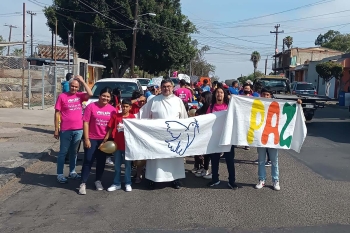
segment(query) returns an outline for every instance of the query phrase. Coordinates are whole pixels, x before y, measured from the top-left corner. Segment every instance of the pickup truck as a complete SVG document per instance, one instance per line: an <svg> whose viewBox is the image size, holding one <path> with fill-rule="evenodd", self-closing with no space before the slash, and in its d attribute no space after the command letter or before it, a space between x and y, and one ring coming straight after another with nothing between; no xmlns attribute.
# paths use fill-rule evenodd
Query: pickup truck
<svg viewBox="0 0 350 233"><path fill-rule="evenodd" d="M301 99L303 103L302 104L303 109L305 118L307 121L311 121L314 115L315 111L319 108L324 108L324 103L331 99L325 96L319 96L315 94L317 93L313 91L309 94L299 94L292 90L296 83L292 83L292 89L288 79L284 77L277 77L279 76L273 77L270 76L268 77L257 78L254 82L254 85L261 83L263 87L267 89L272 91L274 98L279 99L289 100L296 101L299 99Z"/></svg>
<svg viewBox="0 0 350 233"><path fill-rule="evenodd" d="M302 101L302 105L304 113L305 118L307 121L311 121L314 115L315 111L319 108L324 108L324 104L325 102L330 100L331 99L325 96L303 95L298 95L278 94L273 94L274 98L278 99L291 100L296 101L299 99L303 100Z"/></svg>

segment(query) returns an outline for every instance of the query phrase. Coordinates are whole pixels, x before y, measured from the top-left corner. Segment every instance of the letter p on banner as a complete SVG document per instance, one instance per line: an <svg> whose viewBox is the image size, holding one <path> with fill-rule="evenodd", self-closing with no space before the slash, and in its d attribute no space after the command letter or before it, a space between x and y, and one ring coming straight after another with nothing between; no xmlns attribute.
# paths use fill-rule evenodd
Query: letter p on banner
<svg viewBox="0 0 350 233"><path fill-rule="evenodd" d="M247 138L248 144L249 144L253 143L254 139L254 131L255 131L261 128L264 122L265 118L265 110L264 105L262 101L258 99L257 99L253 101L251 112L250 121L250 127L248 131ZM257 115L260 114L261 118L260 122L261 123L257 124Z"/></svg>

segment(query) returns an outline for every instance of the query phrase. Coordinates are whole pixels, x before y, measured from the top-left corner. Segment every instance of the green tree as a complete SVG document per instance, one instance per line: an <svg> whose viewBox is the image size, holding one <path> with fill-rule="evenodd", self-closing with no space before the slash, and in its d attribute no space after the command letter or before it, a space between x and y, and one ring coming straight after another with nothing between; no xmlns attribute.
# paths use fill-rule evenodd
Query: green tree
<svg viewBox="0 0 350 233"><path fill-rule="evenodd" d="M23 54L23 50L21 49L15 48L13 52L10 54L13 56L21 57Z"/></svg>
<svg viewBox="0 0 350 233"><path fill-rule="evenodd" d="M204 46L200 48L198 48L198 41L194 40L193 42L192 40L192 46L195 48L196 52L195 56L194 57L191 61L191 74L189 75L203 76L208 77L210 72L215 72L215 66L207 62L205 58L205 53L210 50L210 47L208 46Z"/></svg>
<svg viewBox="0 0 350 233"><path fill-rule="evenodd" d="M254 80L256 76L255 75L256 70L258 66L258 64L261 58L260 53L256 51L252 52L250 60L253 64L254 70Z"/></svg>
<svg viewBox="0 0 350 233"><path fill-rule="evenodd" d="M265 76L265 74L259 71L257 71L254 73L256 74L252 73L246 76L244 76L237 78L238 81L243 84L244 83L248 80L252 81L253 82L254 82L256 78L263 77Z"/></svg>
<svg viewBox="0 0 350 233"><path fill-rule="evenodd" d="M350 34L342 34L338 31L330 30L328 32L324 34L320 34L315 41L315 45L344 52L350 52Z"/></svg>
<svg viewBox="0 0 350 233"><path fill-rule="evenodd" d="M7 48L5 47L0 47L0 55L3 55L3 51ZM0 42L5 42L5 41L1 35L0 36Z"/></svg>
<svg viewBox="0 0 350 233"><path fill-rule="evenodd" d="M134 24L134 12L135 0L106 0L102 1L90 0L73 0L69 1L65 0L55 0L52 6L46 8L44 12L47 19L47 24L52 31L55 31L55 20L58 19L58 34L63 44L68 44L67 30L73 29L73 22L76 22L75 33L75 48L82 58L88 59L89 55L90 37L92 37L93 61L103 61L106 66L108 71L112 70L115 77L122 77L125 72L131 65L132 35ZM137 28L137 40L135 64L139 69L153 74L189 63L190 59L194 57L195 50L191 44L190 34L196 31L195 26L181 12L180 0L149 0L145 1L139 1L139 15L150 13L156 13L156 17L150 17L146 15L139 17Z"/></svg>
<svg viewBox="0 0 350 233"><path fill-rule="evenodd" d="M293 43L293 37L289 36L288 36L286 37L285 37L283 41L284 41L284 43L287 47L289 50L290 48Z"/></svg>
<svg viewBox="0 0 350 233"><path fill-rule="evenodd" d="M324 80L326 84L326 89L325 91L327 97L329 94L330 82L332 78L336 78L338 82L341 78L343 73L343 69L342 64L331 61L327 61L329 62L323 62L316 65L316 71L321 78L324 79Z"/></svg>

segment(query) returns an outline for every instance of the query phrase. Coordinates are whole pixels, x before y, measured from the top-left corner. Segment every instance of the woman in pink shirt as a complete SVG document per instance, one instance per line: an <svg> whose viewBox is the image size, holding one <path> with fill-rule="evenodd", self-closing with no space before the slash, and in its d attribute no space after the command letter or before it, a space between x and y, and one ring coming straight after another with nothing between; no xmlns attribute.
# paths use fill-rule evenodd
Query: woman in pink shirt
<svg viewBox="0 0 350 233"><path fill-rule="evenodd" d="M180 83L180 88L175 91L174 94L178 97L185 102L192 102L192 92L187 88L186 87L186 82L183 78L179 83Z"/></svg>
<svg viewBox="0 0 350 233"><path fill-rule="evenodd" d="M82 109L82 103L88 100L92 95L91 89L89 87L81 76L76 76L69 80L70 91L59 95L55 105L55 126L54 137L60 140L60 150L57 159L57 181L60 183L66 183L67 179L63 174L64 164L66 155L69 154L70 163L69 164L70 172L68 178L74 179L78 179L81 177L75 172L77 154L77 150L81 140L83 132ZM87 93L78 92L81 83L84 87ZM62 121L59 128L59 118Z"/></svg>
<svg viewBox="0 0 350 233"><path fill-rule="evenodd" d="M82 169L81 186L80 184L79 194L86 195L86 183L88 179L91 169L93 163L96 158L96 175L95 182L96 190L103 190L101 179L104 172L106 161L107 154L103 152L98 149L101 143L102 143L107 132L107 126L110 119L113 114L116 114L116 108L109 104L112 97L112 89L106 87L101 90L98 101L90 104L85 109L83 118L84 126L84 161Z"/></svg>

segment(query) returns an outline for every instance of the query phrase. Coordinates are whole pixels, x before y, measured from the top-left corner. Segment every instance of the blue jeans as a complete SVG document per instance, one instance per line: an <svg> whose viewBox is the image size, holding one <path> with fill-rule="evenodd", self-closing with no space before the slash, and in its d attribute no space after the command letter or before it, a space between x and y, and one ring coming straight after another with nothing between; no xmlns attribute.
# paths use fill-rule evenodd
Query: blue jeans
<svg viewBox="0 0 350 233"><path fill-rule="evenodd" d="M125 166L124 179L125 185L131 185L131 163L132 161L125 160L125 151L118 150L114 153L115 161L115 170L114 185L121 185L121 166L124 161Z"/></svg>
<svg viewBox="0 0 350 233"><path fill-rule="evenodd" d="M272 181L279 181L279 177L278 158L278 150L274 148L257 148L258 156L258 172L259 180L265 181L266 179L266 166L265 168L266 157L267 151L268 153L272 163L271 170Z"/></svg>
<svg viewBox="0 0 350 233"><path fill-rule="evenodd" d="M81 183L86 183L88 179L91 169L92 166L96 158L96 176L95 181L101 181L105 168L107 154L98 149L98 148L103 141L103 139L99 140L94 139L90 139L91 147L89 148L84 147L84 160L82 168L81 179Z"/></svg>
<svg viewBox="0 0 350 233"><path fill-rule="evenodd" d="M229 176L228 178L231 185L235 183L235 172L234 159L235 155L234 146L231 146L231 150L229 152L225 152L224 155L226 162L228 172ZM222 153L216 153L208 155L210 156L210 157L212 168L212 181L214 182L218 182L219 180L219 172L220 154Z"/></svg>
<svg viewBox="0 0 350 233"><path fill-rule="evenodd" d="M60 150L58 154L57 161L57 173L58 175L63 174L64 165L65 161L65 158L68 153L69 157L69 163L70 173L75 173L77 154L77 149L79 145L81 138L82 138L83 130L68 130L66 131L61 131L60 134Z"/></svg>

